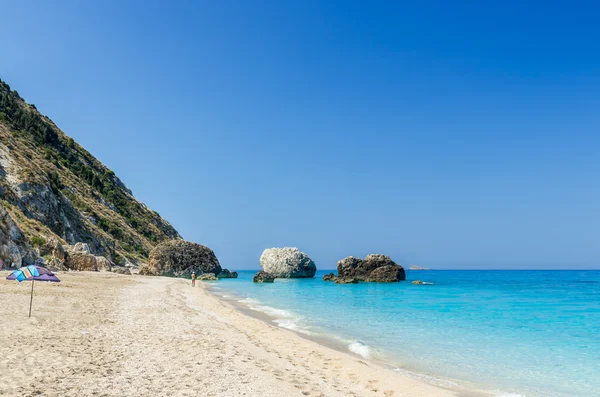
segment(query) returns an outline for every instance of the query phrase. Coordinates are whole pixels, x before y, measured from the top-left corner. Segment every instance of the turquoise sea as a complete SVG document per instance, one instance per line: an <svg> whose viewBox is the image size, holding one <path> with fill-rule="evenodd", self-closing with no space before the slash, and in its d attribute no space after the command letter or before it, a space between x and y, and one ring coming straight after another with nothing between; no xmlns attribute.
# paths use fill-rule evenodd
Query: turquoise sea
<svg viewBox="0 0 600 397"><path fill-rule="evenodd" d="M365 358L383 361L396 370L433 382L452 386L473 385L503 397L585 397L600 396L600 271L407 271L407 281L390 284L363 283L356 285L338 285L320 280L327 271L319 271L314 279L278 279L272 284L256 284L251 281L254 271L241 271L238 279L225 280L210 285L215 293L240 302L251 309L269 314L277 325L310 335L326 336L342 343L348 350ZM417 279L434 282L432 286L412 285L410 281Z"/></svg>

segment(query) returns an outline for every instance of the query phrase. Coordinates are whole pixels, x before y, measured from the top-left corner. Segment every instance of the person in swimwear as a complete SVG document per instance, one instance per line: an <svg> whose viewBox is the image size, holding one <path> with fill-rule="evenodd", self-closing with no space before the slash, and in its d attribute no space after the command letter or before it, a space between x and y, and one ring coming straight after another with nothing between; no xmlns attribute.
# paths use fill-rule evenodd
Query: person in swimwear
<svg viewBox="0 0 600 397"><path fill-rule="evenodd" d="M193 271L191 275L192 285L194 287L195 287L196 275L194 271Z"/></svg>

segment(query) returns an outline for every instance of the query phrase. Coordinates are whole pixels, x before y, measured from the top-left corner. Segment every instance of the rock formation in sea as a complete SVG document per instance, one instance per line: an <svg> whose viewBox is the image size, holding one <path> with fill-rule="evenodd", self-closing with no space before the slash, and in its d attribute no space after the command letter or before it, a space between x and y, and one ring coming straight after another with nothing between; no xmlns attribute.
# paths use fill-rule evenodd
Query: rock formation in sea
<svg viewBox="0 0 600 397"><path fill-rule="evenodd" d="M335 279L335 283L338 284L358 284L360 280L358 278L354 277L350 277L340 278L339 277Z"/></svg>
<svg viewBox="0 0 600 397"><path fill-rule="evenodd" d="M238 277L238 273L234 271L232 272L227 269L222 269L222 270L217 276L217 278L221 279L222 278L236 278Z"/></svg>
<svg viewBox="0 0 600 397"><path fill-rule="evenodd" d="M334 273L327 273L327 274L323 276L322 280L325 281L336 281L337 277Z"/></svg>
<svg viewBox="0 0 600 397"><path fill-rule="evenodd" d="M211 281L218 280L214 273L202 273L204 274L200 274L197 278L197 280L204 281Z"/></svg>
<svg viewBox="0 0 600 397"><path fill-rule="evenodd" d="M271 274L261 270L256 273L253 277L253 282L258 283L270 283L274 282L275 276Z"/></svg>
<svg viewBox="0 0 600 397"><path fill-rule="evenodd" d="M406 279L404 268L394 262L387 256L379 254L371 254L363 259L352 257L348 257L343 259L338 262L338 279L350 279L355 278L361 281L372 282L396 282Z"/></svg>
<svg viewBox="0 0 600 397"><path fill-rule="evenodd" d="M260 263L263 271L271 274L277 278L313 278L316 272L316 265L308 256L297 248L293 247L287 247L283 248L272 248L264 250L260 258Z"/></svg>
<svg viewBox="0 0 600 397"><path fill-rule="evenodd" d="M145 274L184 277L189 277L193 270L197 276L205 273L220 274L222 269L217 258L211 249L203 245L182 240L165 241L157 246L151 251L149 258L147 267L140 269L140 274Z"/></svg>
<svg viewBox="0 0 600 397"><path fill-rule="evenodd" d="M176 230L157 213L148 208L134 197L132 193L110 169L57 127L48 117L38 111L35 106L26 102L4 82L0 81L0 266L39 264L61 266L61 259L49 252L41 252L49 241L54 241L66 246L82 242L87 243L94 254L117 264L145 262L151 249L162 241L181 238ZM88 257L82 257L71 267L82 268L107 267L98 260L94 261Z"/></svg>

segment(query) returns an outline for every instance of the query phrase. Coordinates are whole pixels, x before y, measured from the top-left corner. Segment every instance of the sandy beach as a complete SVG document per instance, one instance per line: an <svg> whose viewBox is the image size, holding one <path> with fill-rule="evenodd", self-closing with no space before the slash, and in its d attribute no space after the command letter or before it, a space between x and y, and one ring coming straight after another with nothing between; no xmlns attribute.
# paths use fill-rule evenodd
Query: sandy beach
<svg viewBox="0 0 600 397"><path fill-rule="evenodd" d="M0 396L280 396L441 397L476 395L440 388L299 336L294 333L245 314L209 293L200 281L195 289L185 280L160 277L122 276L109 273L76 272L59 274L61 284L36 282L32 317L28 318L30 284L4 280L8 272L0 273Z"/></svg>

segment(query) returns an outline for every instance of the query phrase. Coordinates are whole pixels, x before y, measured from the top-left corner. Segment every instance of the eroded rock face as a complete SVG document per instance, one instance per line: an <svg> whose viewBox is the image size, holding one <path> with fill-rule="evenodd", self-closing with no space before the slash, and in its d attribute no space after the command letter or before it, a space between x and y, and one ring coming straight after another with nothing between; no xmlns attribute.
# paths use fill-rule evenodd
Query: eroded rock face
<svg viewBox="0 0 600 397"><path fill-rule="evenodd" d="M275 277L271 274L263 271L260 271L255 274L253 278L253 282L258 283L265 283L270 282L270 283L274 282Z"/></svg>
<svg viewBox="0 0 600 397"><path fill-rule="evenodd" d="M144 270L144 274L160 275L182 277L190 277L193 270L198 275L206 273L220 274L222 269L217 258L212 250L206 246L195 243L182 240L172 240L157 245L150 253L147 269ZM139 273L142 274L142 268Z"/></svg>
<svg viewBox="0 0 600 397"><path fill-rule="evenodd" d="M238 277L238 273L234 271L232 272L227 269L222 269L222 270L217 276L217 278L236 278Z"/></svg>
<svg viewBox="0 0 600 397"><path fill-rule="evenodd" d="M404 268L394 262L387 256L379 254L370 254L364 259L349 257L343 259L338 262L338 279L350 279L355 278L361 281L374 282L396 282L406 279Z"/></svg>
<svg viewBox="0 0 600 397"><path fill-rule="evenodd" d="M10 270L10 266L13 265L18 268L24 265L29 265L34 263L37 256L35 250L31 247L23 233L19 227L2 204L0 204L0 259L2 259L3 267ZM0 167L0 178L2 169Z"/></svg>
<svg viewBox="0 0 600 397"><path fill-rule="evenodd" d="M264 250L260 258L261 267L263 271L271 274L277 278L313 278L316 272L316 264L306 254L293 247L286 247L284 248L273 248Z"/></svg>

